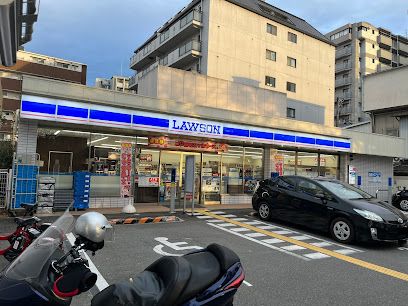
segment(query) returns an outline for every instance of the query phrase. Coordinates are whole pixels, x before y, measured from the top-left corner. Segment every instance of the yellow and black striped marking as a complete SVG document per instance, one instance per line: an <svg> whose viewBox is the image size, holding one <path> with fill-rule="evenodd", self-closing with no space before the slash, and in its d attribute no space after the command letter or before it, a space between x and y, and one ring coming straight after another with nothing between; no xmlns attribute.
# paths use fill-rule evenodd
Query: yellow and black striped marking
<svg viewBox="0 0 408 306"><path fill-rule="evenodd" d="M179 222L183 220L175 216L160 216L158 217L149 217L135 218L115 219L111 219L109 222L112 224L137 224L156 223L164 223Z"/></svg>

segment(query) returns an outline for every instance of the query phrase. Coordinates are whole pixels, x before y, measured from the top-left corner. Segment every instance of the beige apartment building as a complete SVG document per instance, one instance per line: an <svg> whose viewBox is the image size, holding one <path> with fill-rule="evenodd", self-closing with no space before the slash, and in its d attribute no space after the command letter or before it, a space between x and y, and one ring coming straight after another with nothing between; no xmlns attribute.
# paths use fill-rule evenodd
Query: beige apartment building
<svg viewBox="0 0 408 306"><path fill-rule="evenodd" d="M95 87L124 92L129 92L129 77L121 76L113 76L109 79L105 78L96 78L95 83Z"/></svg>
<svg viewBox="0 0 408 306"><path fill-rule="evenodd" d="M362 81L364 76L373 73L408 64L408 39L394 34L383 28L378 28L367 22L358 22L360 23L347 24L337 29L332 31L326 35L329 39L337 45L336 49L335 88L335 121L337 126L345 126L355 124L369 120L369 116L364 111L362 100Z"/></svg>
<svg viewBox="0 0 408 306"><path fill-rule="evenodd" d="M162 26L142 45L136 49L129 66L137 72L130 80L130 88L136 90L138 94L187 102L210 103L220 109L244 110L250 113L262 113L275 118L281 117L333 126L334 110L334 68L335 48L333 43L304 20L269 4L264 1L250 0L194 0Z"/></svg>

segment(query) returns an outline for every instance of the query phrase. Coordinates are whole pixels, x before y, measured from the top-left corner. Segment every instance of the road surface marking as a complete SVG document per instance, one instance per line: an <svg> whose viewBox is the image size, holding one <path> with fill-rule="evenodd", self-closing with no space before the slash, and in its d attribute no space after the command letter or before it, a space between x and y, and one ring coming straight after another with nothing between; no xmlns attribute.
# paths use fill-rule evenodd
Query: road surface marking
<svg viewBox="0 0 408 306"><path fill-rule="evenodd" d="M394 270L378 265L362 260L345 255L323 248L301 241L282 235L264 230L258 228L254 226L250 225L212 214L211 212L203 211L202 213L224 221L229 222L256 232L262 233L273 238L280 239L287 242L309 249L313 251L321 253L354 265L392 277L408 282L408 274ZM254 238L246 237L246 239L252 239ZM217 227L215 226L217 225L211 224L209 225ZM303 259L305 257L299 256ZM295 255L297 254L289 253ZM227 230L222 228L220 229Z"/></svg>
<svg viewBox="0 0 408 306"><path fill-rule="evenodd" d="M251 233L245 234L246 236L255 238L256 237L263 237L267 236L265 234L254 232L256 233Z"/></svg>
<svg viewBox="0 0 408 306"><path fill-rule="evenodd" d="M274 233L282 235L291 234L296 234L296 232L283 230L280 230L276 231L271 231Z"/></svg>
<svg viewBox="0 0 408 306"><path fill-rule="evenodd" d="M209 222L208 226L209 225L234 235L241 237L259 244L274 250L287 254L291 255L306 261L309 261L310 259L294 253L284 250L280 248L267 243L262 240L258 240L254 238L246 236L245 234L242 234L238 232L231 231L230 229L226 228L220 227L216 224L210 224Z"/></svg>
<svg viewBox="0 0 408 306"><path fill-rule="evenodd" d="M302 250L307 249L301 246L295 245L290 245L288 246L284 246L280 248L290 251Z"/></svg>
<svg viewBox="0 0 408 306"><path fill-rule="evenodd" d="M153 251L163 256L182 256L185 254L179 253L170 253L163 250L164 247L167 247L177 252L189 250L189 251L196 250L202 250L203 248L199 246L188 246L188 242L169 242L169 239L166 237L157 237L153 240L155 240L161 244L154 246Z"/></svg>
<svg viewBox="0 0 408 306"><path fill-rule="evenodd" d="M333 243L326 242L322 241L324 242L314 242L309 244L319 247L325 247L333 245L331 244Z"/></svg>
<svg viewBox="0 0 408 306"><path fill-rule="evenodd" d="M210 219L213 217L208 216L198 215L196 217L200 219Z"/></svg>
<svg viewBox="0 0 408 306"><path fill-rule="evenodd" d="M273 238L272 239L268 239L262 240L264 242L270 244L272 244L281 243L285 241L279 239Z"/></svg>
<svg viewBox="0 0 408 306"><path fill-rule="evenodd" d="M244 221L248 221L248 219L246 218L232 218L232 220L238 221L242 221L240 222Z"/></svg>
<svg viewBox="0 0 408 306"><path fill-rule="evenodd" d="M269 225L265 226L257 226L258 228L266 230L269 229L275 229L278 227L274 226Z"/></svg>
<svg viewBox="0 0 408 306"><path fill-rule="evenodd" d="M218 224L219 226L224 227L236 227L236 225L229 223L221 223L223 224Z"/></svg>
<svg viewBox="0 0 408 306"><path fill-rule="evenodd" d="M347 255L355 252L351 251L353 250L348 249L337 249L332 251L345 255Z"/></svg>
<svg viewBox="0 0 408 306"><path fill-rule="evenodd" d="M325 254L319 253L311 253L309 254L304 254L303 256L307 257L311 259L316 259L329 258L331 257Z"/></svg>
<svg viewBox="0 0 408 306"><path fill-rule="evenodd" d="M229 215L225 215L222 217L229 218L235 218L238 216L230 214Z"/></svg>
<svg viewBox="0 0 408 306"><path fill-rule="evenodd" d="M311 238L311 237L303 235L299 235L301 236L293 236L290 238L295 239L300 241L305 240L310 240Z"/></svg>
<svg viewBox="0 0 408 306"><path fill-rule="evenodd" d="M262 225L262 223L258 221L251 221L249 222L244 222L245 224L252 225Z"/></svg>
<svg viewBox="0 0 408 306"><path fill-rule="evenodd" d="M225 222L222 220L214 219L212 220L207 220L207 222L212 223L221 223Z"/></svg>
<svg viewBox="0 0 408 306"><path fill-rule="evenodd" d="M250 231L250 229L239 227L237 228L232 228L231 231L238 232L243 232Z"/></svg>
<svg viewBox="0 0 408 306"><path fill-rule="evenodd" d="M91 271L97 275L97 279L95 285L98 289L100 291L101 291L108 287L109 285L105 279L96 267L88 255L85 251L81 250L82 254L84 255L88 262L89 268ZM74 245L76 239L73 233L70 233L66 235L71 245Z"/></svg>
<svg viewBox="0 0 408 306"><path fill-rule="evenodd" d="M249 287L250 287L254 286L248 282L244 280L243 283Z"/></svg>

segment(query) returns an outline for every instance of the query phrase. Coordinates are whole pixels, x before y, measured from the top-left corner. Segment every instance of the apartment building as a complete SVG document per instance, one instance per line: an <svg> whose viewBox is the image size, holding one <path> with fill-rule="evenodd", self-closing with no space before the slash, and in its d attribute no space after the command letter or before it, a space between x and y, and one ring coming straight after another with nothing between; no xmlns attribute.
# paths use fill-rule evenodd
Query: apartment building
<svg viewBox="0 0 408 306"><path fill-rule="evenodd" d="M267 115L273 117L285 117L333 126L334 110L334 69L335 48L333 43L304 20L269 4L265 1L253 0L194 0L163 25L144 43L136 49L130 61L130 68L135 70L135 74L130 80L129 86L139 94L182 101L200 100L204 103L214 103L219 108L247 111L246 107L257 109L257 101L263 100L267 106L275 105ZM285 112L273 112L272 109L283 107ZM278 93L275 98L266 98L271 93ZM280 98L279 93L285 95L284 103ZM177 82L183 74L183 82ZM314 114L310 118L303 114ZM169 69L160 69L164 66ZM195 95L192 99L189 94Z"/></svg>
<svg viewBox="0 0 408 306"><path fill-rule="evenodd" d="M344 126L351 125L369 120L369 116L364 112L362 100L362 81L364 76L373 73L408 64L408 39L402 36L394 34L383 28L378 28L367 22L358 22L360 23L347 24L337 29L332 31L326 35L332 42L336 44L335 93L335 120L337 126Z"/></svg>
<svg viewBox="0 0 408 306"><path fill-rule="evenodd" d="M96 78L95 83L95 87L124 92L129 92L129 77L119 76L113 76L109 79L105 78Z"/></svg>
<svg viewBox="0 0 408 306"><path fill-rule="evenodd" d="M15 124L18 112L21 104L22 90L22 81L24 77L28 75L86 85L86 79L87 65L54 57L23 51L17 51L17 61L14 66L8 67L0 65L0 82L1 86L0 97L0 111L1 115L0 122L0 139L13 139Z"/></svg>
<svg viewBox="0 0 408 306"><path fill-rule="evenodd" d="M16 54L19 47L28 42L31 41L33 30L33 24L37 21L38 13L39 0L5 0L0 2L0 65L11 66L15 64L17 59Z"/></svg>

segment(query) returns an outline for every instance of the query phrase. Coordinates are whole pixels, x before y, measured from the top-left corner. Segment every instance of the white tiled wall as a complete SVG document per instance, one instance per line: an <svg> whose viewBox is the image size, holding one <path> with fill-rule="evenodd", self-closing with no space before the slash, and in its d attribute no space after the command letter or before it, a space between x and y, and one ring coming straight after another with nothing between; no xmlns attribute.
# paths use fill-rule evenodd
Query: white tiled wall
<svg viewBox="0 0 408 306"><path fill-rule="evenodd" d="M222 194L221 197L221 204L225 205L242 204L251 204L252 199L252 195L247 195L241 194L243 195L234 195Z"/></svg>
<svg viewBox="0 0 408 306"><path fill-rule="evenodd" d="M38 127L37 122L31 120L27 120L21 119L20 123L19 121L18 131L17 154L21 154L26 155L31 154L35 154L37 149L37 136L38 132L37 131Z"/></svg>
<svg viewBox="0 0 408 306"><path fill-rule="evenodd" d="M125 206L131 201L132 204L133 202L133 198L110 197L109 197L100 197L96 198L90 198L90 202L89 204L90 208L121 208Z"/></svg>

